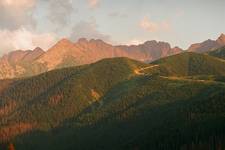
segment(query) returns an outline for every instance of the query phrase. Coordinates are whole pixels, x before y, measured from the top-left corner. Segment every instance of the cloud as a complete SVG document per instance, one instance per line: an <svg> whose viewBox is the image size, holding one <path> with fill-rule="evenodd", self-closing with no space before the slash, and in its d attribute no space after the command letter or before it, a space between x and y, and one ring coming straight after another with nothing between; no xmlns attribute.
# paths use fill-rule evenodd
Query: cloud
<svg viewBox="0 0 225 150"><path fill-rule="evenodd" d="M11 7L15 9L24 9L29 8L34 6L35 2L35 0L15 0L17 1L13 0L1 0L2 7L3 6L7 7Z"/></svg>
<svg viewBox="0 0 225 150"><path fill-rule="evenodd" d="M144 17L142 21L140 23L140 27L150 32L153 32L158 31L159 27L157 23L151 21L149 18L145 17Z"/></svg>
<svg viewBox="0 0 225 150"><path fill-rule="evenodd" d="M137 39L133 39L131 40L125 44L129 45L137 45L142 44L146 41L144 40Z"/></svg>
<svg viewBox="0 0 225 150"><path fill-rule="evenodd" d="M153 40L160 41L158 37L154 36L150 38L149 37L147 38L142 38L144 37L140 38L140 37L135 38L131 38L131 40L126 41L121 44L128 45L139 45L145 43L147 41L151 40L152 39Z"/></svg>
<svg viewBox="0 0 225 150"><path fill-rule="evenodd" d="M163 21L163 23L162 21L160 25L161 29L163 29L165 31L170 31L171 29L171 24L167 21Z"/></svg>
<svg viewBox="0 0 225 150"><path fill-rule="evenodd" d="M0 28L9 29L17 29L25 25L34 25L35 23L32 17L32 13L34 6L35 8L36 0L0 0L0 20L1 20L0 24Z"/></svg>
<svg viewBox="0 0 225 150"><path fill-rule="evenodd" d="M0 20L1 20L0 24L0 28L5 29L9 29L13 30L26 26L32 28L34 28L37 22L33 16L35 12L36 8L40 8L43 7L38 4L41 4L47 6L45 12L48 19L52 22L54 26L59 27L61 27L68 23L69 20L71 15L74 11L72 3L72 0L0 0ZM38 3L41 2L43 3Z"/></svg>
<svg viewBox="0 0 225 150"><path fill-rule="evenodd" d="M179 17L177 18L184 16L184 14L185 14L183 10L177 10L176 14L175 12L175 17Z"/></svg>
<svg viewBox="0 0 225 150"><path fill-rule="evenodd" d="M30 31L25 28L21 27L21 28L12 31L8 30L0 30L0 41L5 41L0 44L0 55L4 54L10 51L15 50L21 49L25 50L29 49L33 49L38 46L39 46L44 49L48 49L55 41L56 43L56 35L55 35L52 33L37 33L33 31Z"/></svg>
<svg viewBox="0 0 225 150"><path fill-rule="evenodd" d="M99 6L100 2L100 0L88 0L89 7L91 8L95 8Z"/></svg>
<svg viewBox="0 0 225 150"><path fill-rule="evenodd" d="M124 18L129 17L127 16L129 15L118 12L112 12L107 15L110 17L115 17Z"/></svg>
<svg viewBox="0 0 225 150"><path fill-rule="evenodd" d="M63 26L67 25L67 23L68 23L72 13L73 13L74 10L72 4L72 0L50 0L45 2L49 3L48 4L48 17L53 24L56 25L57 28L61 28Z"/></svg>
<svg viewBox="0 0 225 150"><path fill-rule="evenodd" d="M71 39L75 41L79 39L79 38L96 39L101 39L108 42L109 40L110 42L110 36L106 35L102 33L98 30L98 27L95 21L88 22L84 21L82 21L78 23L73 27L72 32L73 30L73 32L70 37Z"/></svg>
<svg viewBox="0 0 225 150"><path fill-rule="evenodd" d="M169 31L171 28L171 26L169 22L168 21L156 22L155 22L151 20L147 17L145 17L141 20L140 25L140 27L145 30L149 32L156 32L161 30L164 31Z"/></svg>

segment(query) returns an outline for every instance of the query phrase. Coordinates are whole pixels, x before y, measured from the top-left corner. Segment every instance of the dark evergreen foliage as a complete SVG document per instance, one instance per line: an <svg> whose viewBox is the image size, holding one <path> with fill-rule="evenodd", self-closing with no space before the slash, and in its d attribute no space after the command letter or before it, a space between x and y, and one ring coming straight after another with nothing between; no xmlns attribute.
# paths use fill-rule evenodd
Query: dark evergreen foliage
<svg viewBox="0 0 225 150"><path fill-rule="evenodd" d="M5 149L11 142L16 150L22 150L27 149L38 150L42 149L67 150L79 149L84 150L94 149L98 150L103 149L141 149L164 150L225 150L225 93L224 72L225 64L218 62L216 58L202 54L184 53L179 55L173 56L157 61L150 65L159 65L152 68L147 64L124 58L105 59L94 64L52 71L38 76L18 80L2 81L0 84L0 121L0 137L8 136L7 140L2 140L0 147ZM143 70L143 74L136 74L135 70L149 67L149 69ZM7 134L1 134L3 130L9 128ZM17 133L14 137L12 132ZM19 123L19 127L15 128Z"/></svg>

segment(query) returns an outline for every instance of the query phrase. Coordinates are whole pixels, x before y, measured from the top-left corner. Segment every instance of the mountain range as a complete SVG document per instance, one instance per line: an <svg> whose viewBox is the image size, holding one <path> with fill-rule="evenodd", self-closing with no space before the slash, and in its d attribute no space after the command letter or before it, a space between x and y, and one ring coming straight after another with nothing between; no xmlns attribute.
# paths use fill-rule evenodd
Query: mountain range
<svg viewBox="0 0 225 150"><path fill-rule="evenodd" d="M88 149L152 149L159 150L163 149L172 150L177 149L192 150L199 149L210 150L212 146L216 149L225 148L224 112L225 108L225 60L217 56L212 56L207 53L185 52L154 61L150 63L145 63L124 57L103 59L94 63L79 66L53 70L36 76L19 79L0 80L0 148L4 149L9 145L21 150L26 149L43 150L53 149L57 150ZM23 60L21 55L19 60Z"/></svg>
<svg viewBox="0 0 225 150"><path fill-rule="evenodd" d="M203 53L201 52L211 51L219 48L225 45L225 35L223 34L221 34L218 38L217 40L213 40L209 39L201 43L196 43L191 45L188 49L188 51L192 52L196 52Z"/></svg>
<svg viewBox="0 0 225 150"><path fill-rule="evenodd" d="M158 59L176 54L183 52L181 48L177 47L171 48L170 44L165 42L149 41L139 45L132 45L128 46L124 45L113 46L101 40L88 40L83 38L74 43L67 39L63 39L58 42L52 47L46 51L45 51L38 47L33 50L27 50L25 51L21 50L13 51L8 54L4 55L0 60L0 79L4 79L17 78L31 76L39 74L48 71L56 69L93 63L104 58L122 57L126 57L144 62L151 62ZM204 42L191 45L187 51L194 52L200 52L200 53L208 51L221 47L225 45L225 35L221 33L221 35L216 41L208 40Z"/></svg>
<svg viewBox="0 0 225 150"><path fill-rule="evenodd" d="M0 73L0 78L7 78L22 77L32 75L55 69L60 68L72 66L76 66L95 62L104 58L123 57L127 57L138 60L143 61L149 62L156 59L167 56L175 54L181 52L181 49L177 48L172 49L168 43L162 42L150 41L140 45L134 46L113 46L104 42L101 40L91 40L81 39L74 43L73 43L67 39L63 39L58 42L55 45L45 52L39 48L36 49L32 51L14 51L2 57L0 61L0 65L2 69ZM29 54L29 60L25 60L28 58L23 58L28 56L26 55ZM35 51L38 49L38 52Z"/></svg>

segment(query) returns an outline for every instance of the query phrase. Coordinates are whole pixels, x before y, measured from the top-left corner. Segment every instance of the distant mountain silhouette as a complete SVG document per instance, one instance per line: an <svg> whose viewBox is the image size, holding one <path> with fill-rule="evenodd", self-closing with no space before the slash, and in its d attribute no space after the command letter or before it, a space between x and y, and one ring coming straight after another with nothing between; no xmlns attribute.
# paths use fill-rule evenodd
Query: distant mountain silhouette
<svg viewBox="0 0 225 150"><path fill-rule="evenodd" d="M201 43L192 44L188 49L188 51L193 52L197 52L201 53L209 51L214 50L221 47L225 45L225 35L223 34L221 34L219 38L216 40L210 40L210 39L205 41Z"/></svg>

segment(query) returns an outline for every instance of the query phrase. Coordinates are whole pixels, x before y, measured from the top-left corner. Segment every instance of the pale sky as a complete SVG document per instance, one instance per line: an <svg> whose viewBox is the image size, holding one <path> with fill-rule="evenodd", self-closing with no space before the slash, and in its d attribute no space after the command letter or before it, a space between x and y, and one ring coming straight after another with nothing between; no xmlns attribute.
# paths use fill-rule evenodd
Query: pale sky
<svg viewBox="0 0 225 150"><path fill-rule="evenodd" d="M62 38L68 38L74 41L80 38L90 38L100 39L113 44L135 44L142 43L149 40L155 40L169 42L172 47L178 46L186 50L192 43L201 42L208 39L216 39L221 33L225 33L225 0L0 0L0 55L16 49L32 49L39 46L46 50L58 40Z"/></svg>

